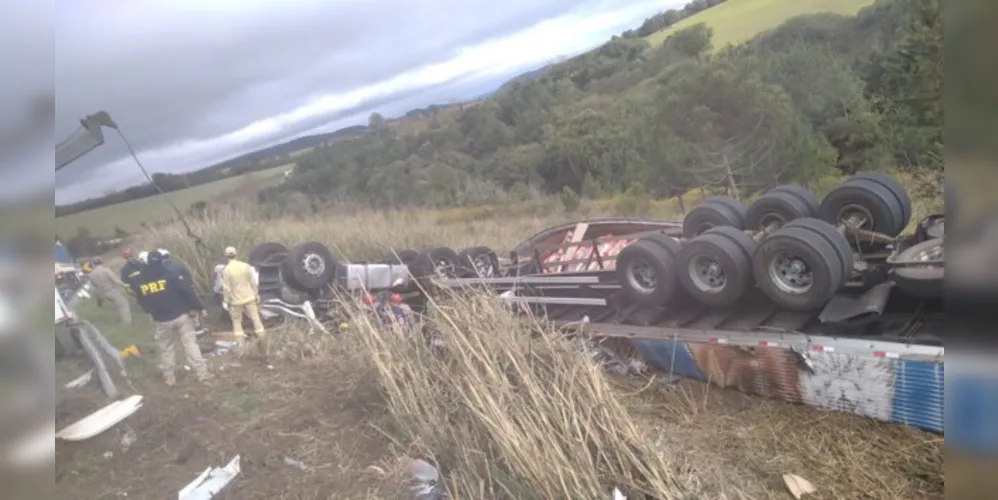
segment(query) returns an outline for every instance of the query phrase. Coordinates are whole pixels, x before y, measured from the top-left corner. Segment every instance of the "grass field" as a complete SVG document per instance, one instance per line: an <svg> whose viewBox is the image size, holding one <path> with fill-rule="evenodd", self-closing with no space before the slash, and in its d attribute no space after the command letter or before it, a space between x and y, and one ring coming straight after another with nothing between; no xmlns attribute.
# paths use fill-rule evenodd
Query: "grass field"
<svg viewBox="0 0 998 500"><path fill-rule="evenodd" d="M659 45L673 32L702 22L714 29L713 46L718 49L730 44L745 42L760 32L775 28L792 17L823 12L851 15L856 13L864 7L872 4L874 0L730 0L681 21L668 29L649 35L646 39L653 46Z"/></svg>
<svg viewBox="0 0 998 500"><path fill-rule="evenodd" d="M219 379L204 387L181 374L180 386L168 390L158 381L151 323L137 309L132 327L118 325L111 307L84 303L80 315L96 323L119 348L135 343L144 354L125 360L146 406L126 424L86 443L57 444L56 485L60 498L161 498L171 494L209 465L220 465L236 454L242 455L243 473L226 491L225 498L310 499L396 499L397 481L369 479L364 469L375 463L390 471L403 455L424 458L439 465L452 499L495 499L608 498L611 484L644 488L652 498L784 498L781 474L800 474L819 488L813 499L866 498L942 498L942 438L876 421L753 397L688 381L670 385L656 378L622 378L597 370L583 350L542 325L521 325L489 299L474 297L445 303L433 320L448 349L443 357L421 337L375 326L351 301L343 304L350 326L336 336L308 335L294 328L274 327L268 357L244 354L208 358ZM553 199L529 216L516 211L507 216L460 217L456 211L346 212L264 221L240 211L191 222L194 230L214 252L210 255L198 253L180 225L169 225L138 235L140 246L164 246L190 266L206 291L207 276L222 247L235 244L245 255L255 243L319 241L352 258L377 257L390 249L485 246L502 251L555 222L607 213L614 204L586 201L576 214L562 213ZM69 393L60 388L61 403L56 413L59 428L103 403L93 389ZM84 370L72 362L62 362L60 382ZM126 450L121 449L121 436L130 429L139 439ZM913 195L916 207L935 203Z"/></svg>
<svg viewBox="0 0 998 500"><path fill-rule="evenodd" d="M177 216L167 201L167 196L180 210L185 211L194 203L201 201L209 202L230 196L254 196L261 188L272 185L282 178L284 171L291 165L284 165L274 168L245 174L169 193L140 199L61 217L55 219L56 234L68 239L75 235L79 226L87 227L93 235L100 237L109 237L114 235L115 225L131 233L140 230L142 223L151 224L171 219Z"/></svg>

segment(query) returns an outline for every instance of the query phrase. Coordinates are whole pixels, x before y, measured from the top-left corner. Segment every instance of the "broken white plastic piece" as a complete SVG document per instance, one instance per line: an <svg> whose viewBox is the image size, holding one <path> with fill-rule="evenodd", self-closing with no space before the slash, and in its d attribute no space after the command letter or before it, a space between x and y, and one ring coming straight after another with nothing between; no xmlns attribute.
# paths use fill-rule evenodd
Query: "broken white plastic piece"
<svg viewBox="0 0 998 500"><path fill-rule="evenodd" d="M75 379L67 383L65 387L68 389L76 389L82 387L91 381L94 372L92 368Z"/></svg>
<svg viewBox="0 0 998 500"><path fill-rule="evenodd" d="M783 479L786 486L791 494L796 500L800 500L804 495L815 493L816 489L812 483L801 477L793 474L784 474Z"/></svg>
<svg viewBox="0 0 998 500"><path fill-rule="evenodd" d="M226 466L220 468L216 467L207 467L200 475L178 492L178 500L210 500L216 494L226 487L241 471L240 464L240 456L236 455Z"/></svg>
<svg viewBox="0 0 998 500"><path fill-rule="evenodd" d="M56 438L72 441L80 441L92 438L117 424L136 412L142 405L143 395L133 395L126 399L113 402L94 412L57 433Z"/></svg>
<svg viewBox="0 0 998 500"><path fill-rule="evenodd" d="M613 490L612 495L612 500L627 500L627 498L616 486Z"/></svg>

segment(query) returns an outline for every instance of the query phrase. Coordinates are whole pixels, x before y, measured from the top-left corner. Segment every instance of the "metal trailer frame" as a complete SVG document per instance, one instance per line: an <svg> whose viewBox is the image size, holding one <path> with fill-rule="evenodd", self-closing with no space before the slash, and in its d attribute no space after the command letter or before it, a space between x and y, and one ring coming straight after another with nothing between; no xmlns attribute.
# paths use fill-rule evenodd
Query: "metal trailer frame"
<svg viewBox="0 0 998 500"><path fill-rule="evenodd" d="M637 306L619 307L621 291L603 272L591 275L447 280L442 283L453 290L481 284L503 290L498 299L547 320L556 327L614 346L614 351L625 351L660 372L795 403L802 403L824 409L842 411L939 433L943 433L944 346L909 341L891 340L860 335L840 336L806 331L799 328L820 319L823 313L793 313L782 316L783 327L764 325L735 329L722 326L731 317L739 318L738 309L752 306L738 305L724 311L704 307L699 311L681 307L672 309ZM781 318L778 310L774 315L756 305L754 312L740 315L742 320L752 315L761 324L769 317ZM866 294L884 297L893 285L886 283ZM653 317L674 316L663 326ZM883 306L868 313L879 317ZM755 305L767 300L755 297Z"/></svg>

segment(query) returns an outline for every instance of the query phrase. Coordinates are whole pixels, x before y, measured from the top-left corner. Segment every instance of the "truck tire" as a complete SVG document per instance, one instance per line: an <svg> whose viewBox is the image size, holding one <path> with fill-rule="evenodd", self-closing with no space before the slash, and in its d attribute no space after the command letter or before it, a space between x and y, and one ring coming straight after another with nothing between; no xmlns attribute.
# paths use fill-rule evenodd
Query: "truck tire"
<svg viewBox="0 0 998 500"><path fill-rule="evenodd" d="M807 204L798 197L788 192L774 190L766 193L750 205L746 213L746 228L755 231L761 231L773 223L782 226L796 219L811 217L814 215Z"/></svg>
<svg viewBox="0 0 998 500"><path fill-rule="evenodd" d="M419 253L413 250L399 250L390 253L377 260L377 263L384 264L408 264L415 260L419 255Z"/></svg>
<svg viewBox="0 0 998 500"><path fill-rule="evenodd" d="M680 271L678 275L679 282L687 293L699 302L711 306L724 306L732 304L743 296L753 286L752 261L748 252L726 234L722 234L719 230L726 229L737 232L738 230L727 227L716 227L686 242L679 254L677 260Z"/></svg>
<svg viewBox="0 0 998 500"><path fill-rule="evenodd" d="M860 215L866 219L862 228L894 237L901 233L908 222L904 215L904 207L893 192L876 181L865 178L852 178L842 183L831 191L823 200L819 209L819 218L835 226L844 222L853 214Z"/></svg>
<svg viewBox="0 0 998 500"><path fill-rule="evenodd" d="M325 245L314 241L300 244L292 248L282 265L282 278L290 288L303 292L309 292L321 289L326 286L332 281L335 271L335 263L332 253Z"/></svg>
<svg viewBox="0 0 998 500"><path fill-rule="evenodd" d="M642 237L638 240L650 241L664 248L668 253L674 257L678 255L682 247L682 246L675 238L663 233L654 233Z"/></svg>
<svg viewBox="0 0 998 500"><path fill-rule="evenodd" d="M918 298L941 298L944 294L944 267L933 266L915 267L899 267L892 269L893 281L902 291ZM942 258L942 252L943 238L928 240L909 247L898 255L896 262L908 262L922 260L935 260L934 252L938 252L938 258Z"/></svg>
<svg viewBox="0 0 998 500"><path fill-rule="evenodd" d="M255 266L265 263L269 263L280 264L276 261L268 262L276 256L282 254L286 255L289 251L285 245L275 242L266 242L255 246L250 252L248 264Z"/></svg>
<svg viewBox="0 0 998 500"><path fill-rule="evenodd" d="M480 277L485 278L497 277L499 274L496 264L495 252L488 247L480 246L465 249L458 253L459 272L461 276L472 278Z"/></svg>
<svg viewBox="0 0 998 500"><path fill-rule="evenodd" d="M689 239L701 234L711 227L728 226L738 229L745 229L745 212L740 202L729 197L723 196L711 196L695 207L683 219L683 237Z"/></svg>
<svg viewBox="0 0 998 500"><path fill-rule="evenodd" d="M646 240L639 240L625 247L617 257L615 272L623 290L634 302L644 305L653 306L661 306L674 296L676 287L677 277L675 259L664 247L652 241Z"/></svg>
<svg viewBox="0 0 998 500"><path fill-rule="evenodd" d="M854 267L854 254L853 250L845 236L840 233L837 228L820 219L808 218L795 220L784 227L798 227L806 229L820 236L834 248L837 256L841 265L841 270L846 282L851 278Z"/></svg>
<svg viewBox="0 0 998 500"><path fill-rule="evenodd" d="M417 279L423 279L435 277L438 271L451 278L457 277L460 259L458 255L454 250L444 247L440 247L427 250L418 255L409 266L409 270L413 277Z"/></svg>
<svg viewBox="0 0 998 500"><path fill-rule="evenodd" d="M801 186L792 184L787 184L776 187L769 192L779 192L789 194L797 198L804 203L807 208L809 215L806 217L817 217L818 210L821 204L811 191Z"/></svg>
<svg viewBox="0 0 998 500"><path fill-rule="evenodd" d="M715 227L706 232L719 234L727 238L738 246L746 255L750 262L758 248L758 243L751 237L743 231L728 227Z"/></svg>
<svg viewBox="0 0 998 500"><path fill-rule="evenodd" d="M845 283L836 250L821 236L805 228L785 226L772 233L760 245L753 259L753 275L758 286L765 295L780 306L795 311L810 311L821 309Z"/></svg>
<svg viewBox="0 0 998 500"><path fill-rule="evenodd" d="M902 210L903 226L907 225L912 215L912 207L909 195L904 187L895 179L883 173L868 171L864 171L855 173L852 179L867 179L879 184L891 192L901 206Z"/></svg>

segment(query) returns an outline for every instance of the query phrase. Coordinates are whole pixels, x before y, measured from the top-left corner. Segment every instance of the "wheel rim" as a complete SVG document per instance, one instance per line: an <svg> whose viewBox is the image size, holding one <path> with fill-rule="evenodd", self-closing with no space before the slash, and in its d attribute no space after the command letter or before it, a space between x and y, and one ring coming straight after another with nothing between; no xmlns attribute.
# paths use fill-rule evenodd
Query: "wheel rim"
<svg viewBox="0 0 998 500"><path fill-rule="evenodd" d="M303 259L302 266L305 271L311 276L319 276L325 271L325 260L316 254L314 253L307 253Z"/></svg>
<svg viewBox="0 0 998 500"><path fill-rule="evenodd" d="M838 213L837 220L841 223L846 224L856 229L874 230L873 225L874 218L871 212L864 207L853 204L849 204L842 207Z"/></svg>
<svg viewBox="0 0 998 500"><path fill-rule="evenodd" d="M688 271L694 285L700 290L707 293L718 293L722 291L726 284L726 276L722 267L714 258L707 256L698 256L691 260L688 267Z"/></svg>
<svg viewBox="0 0 998 500"><path fill-rule="evenodd" d="M804 261L797 257L790 254L781 254L771 261L769 268L770 279L782 292L790 294L801 294L806 292L813 286L813 275L812 271Z"/></svg>
<svg viewBox="0 0 998 500"><path fill-rule="evenodd" d="M491 277L495 275L495 270L490 258L485 255L481 255L471 260L477 274L482 277Z"/></svg>
<svg viewBox="0 0 998 500"><path fill-rule="evenodd" d="M646 261L642 259L635 259L628 264L626 275L630 286L635 290L643 294L652 294L657 287L657 275L653 267Z"/></svg>
<svg viewBox="0 0 998 500"><path fill-rule="evenodd" d="M442 259L434 262L435 271L445 277L450 278L454 276L454 267L451 262L447 260Z"/></svg>

